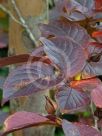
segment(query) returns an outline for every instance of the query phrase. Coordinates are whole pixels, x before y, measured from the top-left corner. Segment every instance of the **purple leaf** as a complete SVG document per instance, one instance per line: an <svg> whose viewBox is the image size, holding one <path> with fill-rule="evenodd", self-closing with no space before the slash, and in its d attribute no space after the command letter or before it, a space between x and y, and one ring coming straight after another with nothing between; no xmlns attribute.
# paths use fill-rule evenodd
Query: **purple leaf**
<svg viewBox="0 0 102 136"><path fill-rule="evenodd" d="M102 136L102 135L99 131L94 128L87 125L76 123L75 124L78 129L79 129L80 133L81 136Z"/></svg>
<svg viewBox="0 0 102 136"><path fill-rule="evenodd" d="M65 76L65 78L72 77L76 75L80 70L82 70L83 67L85 63L85 58L83 50L79 45L78 47L78 43L75 43L72 39L60 37L55 37L57 38L51 38L50 40L43 38L40 39L41 41L44 45L44 49L46 53L53 63L57 64L58 67L64 72Z"/></svg>
<svg viewBox="0 0 102 136"><path fill-rule="evenodd" d="M5 120L4 125L4 131L2 135L0 135L1 136L3 136L15 131L18 130L25 128L32 127L32 126L36 126L41 125L54 123L47 118L43 116L36 113L28 112L22 111L24 112L18 112L10 116Z"/></svg>
<svg viewBox="0 0 102 136"><path fill-rule="evenodd" d="M69 16L68 14L63 15L65 18L71 21L82 21L86 19L86 16L81 13L82 12L75 11L73 12L71 12Z"/></svg>
<svg viewBox="0 0 102 136"><path fill-rule="evenodd" d="M59 89L59 91L56 95L56 99L58 104L61 111L61 112L66 113L77 111L80 109L85 108L90 102L90 100L88 94L87 94L84 92L78 91L74 89L64 85L65 86L61 86Z"/></svg>
<svg viewBox="0 0 102 136"><path fill-rule="evenodd" d="M97 107L102 108L102 84L100 85L99 85L94 89L91 91L91 96L94 103Z"/></svg>
<svg viewBox="0 0 102 136"><path fill-rule="evenodd" d="M72 0L73 4L74 2L74 7L76 7L76 10L79 11L84 14L89 16L90 14L88 13L92 12L93 8L94 10L95 4L94 0Z"/></svg>
<svg viewBox="0 0 102 136"><path fill-rule="evenodd" d="M82 124L78 123L73 123L73 124L67 121L68 120L64 120L62 121L62 125L65 135L66 136L102 136L102 135L99 131L94 128L87 125Z"/></svg>
<svg viewBox="0 0 102 136"><path fill-rule="evenodd" d="M59 20L50 21L50 23L48 24L42 24L40 27L42 34L42 36L47 37L50 35L59 36L64 36L66 37L71 41L77 44L78 45L84 46L85 44L85 47L88 42L90 38L90 37L85 29L79 25L75 23L70 22L66 19L61 19Z"/></svg>
<svg viewBox="0 0 102 136"><path fill-rule="evenodd" d="M54 1L55 3L55 7L52 8L54 9L50 11L50 16L49 14L50 19L54 19L59 18L62 14L63 16L63 10L66 6L67 4L67 0L57 0L59 1Z"/></svg>
<svg viewBox="0 0 102 136"><path fill-rule="evenodd" d="M62 123L62 127L64 131L65 136L81 136L79 131L77 127L73 124L70 122L66 120L63 120Z"/></svg>
<svg viewBox="0 0 102 136"><path fill-rule="evenodd" d="M45 64L41 62L37 62L30 64L21 66L16 69L17 70L12 71L6 80L3 89L3 103L4 103L9 100L9 99L18 97L23 96L31 95L32 93L45 90L54 86L61 82L63 79L63 75L55 76L54 74L53 67L51 65Z"/></svg>
<svg viewBox="0 0 102 136"><path fill-rule="evenodd" d="M34 50L30 55L32 56L30 57L35 56L42 56L44 53L44 48L45 47L42 46L38 47L35 49Z"/></svg>
<svg viewBox="0 0 102 136"><path fill-rule="evenodd" d="M97 76L102 75L102 68L101 70L102 66L102 45L98 43L92 42L90 43L89 44L89 45L87 49L88 55L88 57L85 65L81 73L81 75L82 79L91 78Z"/></svg>

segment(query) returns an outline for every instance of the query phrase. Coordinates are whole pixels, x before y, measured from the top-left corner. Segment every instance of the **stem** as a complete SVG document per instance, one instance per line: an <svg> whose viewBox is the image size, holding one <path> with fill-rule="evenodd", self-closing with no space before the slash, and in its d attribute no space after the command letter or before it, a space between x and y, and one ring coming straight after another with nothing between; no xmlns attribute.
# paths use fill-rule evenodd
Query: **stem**
<svg viewBox="0 0 102 136"><path fill-rule="evenodd" d="M12 13L1 4L0 5L0 9L1 9L10 16L12 20L13 20L17 23L23 26L22 23L15 18Z"/></svg>
<svg viewBox="0 0 102 136"><path fill-rule="evenodd" d="M46 0L47 8L47 22L49 22L49 0Z"/></svg>
<svg viewBox="0 0 102 136"><path fill-rule="evenodd" d="M37 47L38 45L38 44L32 32L27 24L20 11L18 8L18 7L15 0L11 0L11 2L19 18L19 19L23 26L26 30L28 33L30 38Z"/></svg>
<svg viewBox="0 0 102 136"><path fill-rule="evenodd" d="M1 68L8 65L16 64L21 63L25 63L26 62L27 63L28 62L30 57L32 57L28 54L20 54L22 55L17 55L3 58L0 59L0 68ZM31 61L33 62L40 61L44 62L45 63L50 64L51 63L49 59L48 58L38 57L34 56Z"/></svg>
<svg viewBox="0 0 102 136"><path fill-rule="evenodd" d="M91 106L90 104L91 111L94 121L94 126L98 131L98 119L94 114L94 112L93 103L91 99Z"/></svg>

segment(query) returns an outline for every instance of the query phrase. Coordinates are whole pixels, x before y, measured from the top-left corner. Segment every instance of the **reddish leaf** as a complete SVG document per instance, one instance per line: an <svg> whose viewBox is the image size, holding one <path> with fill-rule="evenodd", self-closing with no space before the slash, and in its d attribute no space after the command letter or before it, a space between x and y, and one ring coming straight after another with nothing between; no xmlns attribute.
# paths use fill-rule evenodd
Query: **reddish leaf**
<svg viewBox="0 0 102 136"><path fill-rule="evenodd" d="M95 9L98 11L102 11L102 0L95 0Z"/></svg>
<svg viewBox="0 0 102 136"><path fill-rule="evenodd" d="M97 76L102 75L102 69L101 71L102 65L102 44L100 44L93 42L95 43L91 42L93 43L89 43L89 45L87 49L87 52L88 58L84 67L81 73L81 77L82 79L91 78Z"/></svg>
<svg viewBox="0 0 102 136"><path fill-rule="evenodd" d="M96 88L91 91L91 96L93 101L97 107L102 108L102 85L98 85Z"/></svg>
<svg viewBox="0 0 102 136"><path fill-rule="evenodd" d="M93 32L92 36L97 39L99 43L102 43L102 31L96 31L98 32Z"/></svg>
<svg viewBox="0 0 102 136"><path fill-rule="evenodd" d="M65 135L66 136L81 136L79 131L77 127L73 124L72 123L67 121L68 120L63 120L62 123L62 127L64 131Z"/></svg>
<svg viewBox="0 0 102 136"><path fill-rule="evenodd" d="M87 32L84 28L75 23L70 22L66 19L61 19L59 20L50 21L50 23L48 24L42 24L40 27L40 28L42 32L42 36L46 36L46 37L50 35L59 36L63 36L68 37L68 39L74 42L78 45L84 46L85 44L85 47L88 42L90 38L90 37Z"/></svg>
<svg viewBox="0 0 102 136"><path fill-rule="evenodd" d="M88 94L84 93L85 92L78 91L74 89L67 86L61 86L59 89L59 91L56 95L56 99L58 104L61 111L62 112L66 113L67 111L68 113L71 112L78 111L80 109L85 108L85 105L86 107L89 103L90 102Z"/></svg>
<svg viewBox="0 0 102 136"><path fill-rule="evenodd" d="M12 71L5 82L3 89L3 103L4 103L9 100L9 99L18 97L23 96L31 95L32 93L45 90L49 88L51 88L59 83L63 80L63 75L61 75L55 76L53 71L53 67L51 65L45 64L41 62L37 62L30 64L21 66L16 69L17 70Z"/></svg>
<svg viewBox="0 0 102 136"><path fill-rule="evenodd" d="M86 16L82 14L82 13L75 10L74 12L72 11L69 16L68 14L63 15L64 17L71 21L84 21L86 18Z"/></svg>
<svg viewBox="0 0 102 136"><path fill-rule="evenodd" d="M33 56L43 56L44 52L44 47L42 46L37 47L30 55Z"/></svg>
<svg viewBox="0 0 102 136"><path fill-rule="evenodd" d="M93 10L95 6L95 4L94 0L72 0L67 2L70 3L71 7L70 9L71 9L69 13L69 10L67 10L69 14L66 15L66 17L70 20L75 21L86 20L84 19L89 18L94 15L92 14L94 13Z"/></svg>
<svg viewBox="0 0 102 136"><path fill-rule="evenodd" d="M73 123L73 124L67 121L68 120L63 120L62 125L65 135L66 136L102 136L102 135L99 131L94 128L87 125L82 124L78 123Z"/></svg>
<svg viewBox="0 0 102 136"><path fill-rule="evenodd" d="M65 76L65 78L72 77L76 75L83 67L85 63L85 58L83 50L80 46L79 47L77 41L76 43L71 39L69 38L57 37L55 38L51 38L50 40L43 38L40 39L41 41L44 45L44 49L46 53L53 63L57 64L60 69L64 72Z"/></svg>
<svg viewBox="0 0 102 136"><path fill-rule="evenodd" d="M75 124L78 129L79 129L80 133L81 136L102 136L102 135L99 131L94 128L87 125L82 124L78 123Z"/></svg>
<svg viewBox="0 0 102 136"><path fill-rule="evenodd" d="M70 84L71 87L79 90L89 91L95 88L100 84L101 84L101 80L100 80L97 78L89 78L91 79L87 79L78 81L72 81Z"/></svg>
<svg viewBox="0 0 102 136"><path fill-rule="evenodd" d="M94 0L72 0L75 4L76 2L75 6L76 4L76 10L80 11L81 12L86 15L88 15L88 13L90 13L92 9L93 9L95 5Z"/></svg>
<svg viewBox="0 0 102 136"><path fill-rule="evenodd" d="M39 125L49 124L53 124L55 123L51 121L47 118L43 116L36 113L27 112L23 111L24 112L18 112L10 116L5 120L4 125L5 125L3 134L0 135L1 136L3 136L15 131L18 130L25 128L26 128Z"/></svg>

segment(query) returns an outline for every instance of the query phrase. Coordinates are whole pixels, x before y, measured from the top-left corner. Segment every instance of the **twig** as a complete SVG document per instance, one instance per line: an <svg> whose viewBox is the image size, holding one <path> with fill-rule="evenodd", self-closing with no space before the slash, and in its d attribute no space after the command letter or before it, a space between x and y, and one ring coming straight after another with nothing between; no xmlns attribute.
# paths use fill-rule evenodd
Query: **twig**
<svg viewBox="0 0 102 136"><path fill-rule="evenodd" d="M90 104L91 111L94 121L94 126L98 131L98 119L94 114L93 103L91 99L91 106Z"/></svg>
<svg viewBox="0 0 102 136"><path fill-rule="evenodd" d="M19 18L19 19L23 26L26 30L28 33L30 38L37 47L37 42L32 32L27 24L25 20L21 14L20 10L18 8L15 0L11 0L13 6Z"/></svg>
<svg viewBox="0 0 102 136"><path fill-rule="evenodd" d="M17 23L23 26L21 22L16 19L12 13L1 4L0 5L0 9L1 9L10 16L12 20L13 20Z"/></svg>
<svg viewBox="0 0 102 136"><path fill-rule="evenodd" d="M49 0L46 0L47 8L47 22L49 22Z"/></svg>

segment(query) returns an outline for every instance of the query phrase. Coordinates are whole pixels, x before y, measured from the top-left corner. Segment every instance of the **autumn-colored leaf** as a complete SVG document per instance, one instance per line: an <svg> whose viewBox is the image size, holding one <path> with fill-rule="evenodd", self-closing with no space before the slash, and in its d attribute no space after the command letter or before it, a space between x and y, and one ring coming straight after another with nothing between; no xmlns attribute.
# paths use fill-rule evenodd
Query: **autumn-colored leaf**
<svg viewBox="0 0 102 136"><path fill-rule="evenodd" d="M65 135L66 136L102 136L102 135L99 131L94 128L87 125L86 125L79 123L71 123L66 120L63 120L62 123L62 127L64 131Z"/></svg>
<svg viewBox="0 0 102 136"><path fill-rule="evenodd" d="M102 11L102 0L95 0L95 10L98 11Z"/></svg>
<svg viewBox="0 0 102 136"><path fill-rule="evenodd" d="M49 40L45 38L40 38L41 41L44 45L44 50L52 62L58 66L62 71L63 73L64 71L65 77L65 78L72 77L76 75L83 67L85 63L85 58L83 49L81 48L77 40L75 43L72 38L58 37L54 37L56 38L52 38Z"/></svg>
<svg viewBox="0 0 102 136"><path fill-rule="evenodd" d="M65 86L61 86L58 90L59 90L56 95L56 99L59 107L62 113L65 113L74 112L84 108L90 103L90 98L87 93L80 91L74 89L64 85Z"/></svg>
<svg viewBox="0 0 102 136"><path fill-rule="evenodd" d="M49 119L39 114L35 113L22 111L23 112L18 112L10 116L5 120L4 125L4 131L0 136L4 136L12 132L22 129L34 126L49 124L54 124L54 122L49 120Z"/></svg>
<svg viewBox="0 0 102 136"><path fill-rule="evenodd" d="M93 32L92 36L97 39L99 43L102 43L102 31L95 31L97 32Z"/></svg>
<svg viewBox="0 0 102 136"><path fill-rule="evenodd" d="M80 135L83 136L102 136L102 134L96 129L91 126L86 125L78 123L75 123L76 126L80 132Z"/></svg>
<svg viewBox="0 0 102 136"><path fill-rule="evenodd" d="M102 108L102 84L99 85L91 91L91 96L94 103L97 107Z"/></svg>
<svg viewBox="0 0 102 136"><path fill-rule="evenodd" d="M88 55L87 60L85 66L84 66L82 71L81 72L81 79L85 79L95 77L101 75L102 75L102 69L101 71L102 63L102 44L96 42L92 42L88 44L89 46L88 45L87 49L86 53L87 51L87 57Z"/></svg>
<svg viewBox="0 0 102 136"><path fill-rule="evenodd" d="M100 84L101 84L101 80L100 80L97 78L91 78L89 79L82 80L76 81L71 81L70 83L70 87L74 88L79 90L90 91L95 88Z"/></svg>
<svg viewBox="0 0 102 136"><path fill-rule="evenodd" d="M73 23L69 21L65 18L62 19L57 20L53 20L48 23L50 24L42 24L40 25L40 29L42 33L42 36L47 37L50 35L55 36L64 36L66 37L70 40L76 43L80 46L84 46L85 44L85 47L90 39L90 37L85 29L76 23Z"/></svg>

